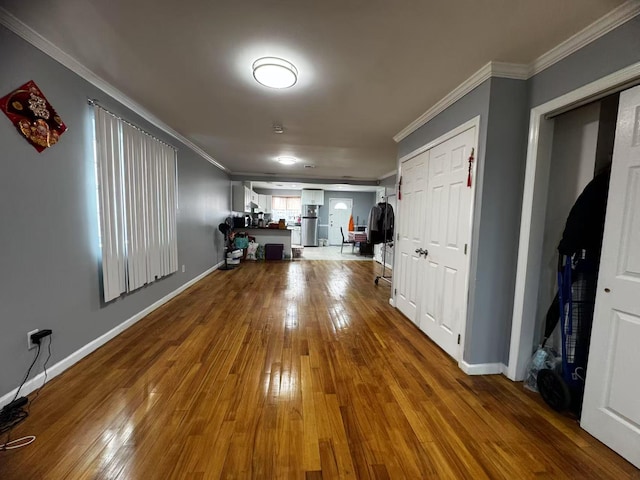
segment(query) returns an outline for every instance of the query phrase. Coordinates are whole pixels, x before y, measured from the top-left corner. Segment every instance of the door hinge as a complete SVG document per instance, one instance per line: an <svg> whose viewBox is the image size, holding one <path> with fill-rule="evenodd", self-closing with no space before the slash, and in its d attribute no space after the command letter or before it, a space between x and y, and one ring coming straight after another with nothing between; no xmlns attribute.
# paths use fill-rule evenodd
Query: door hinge
<svg viewBox="0 0 640 480"><path fill-rule="evenodd" d="M457 339L457 344L459 345L461 341L461 336L462 335L458 334Z"/></svg>
<svg viewBox="0 0 640 480"><path fill-rule="evenodd" d="M397 295L397 288L395 288L394 291L394 295Z"/></svg>
<svg viewBox="0 0 640 480"><path fill-rule="evenodd" d="M397 234L397 238L396 236L397 241L399 241L400 237L398 232Z"/></svg>
<svg viewBox="0 0 640 480"><path fill-rule="evenodd" d="M464 254L467 255L468 245L469 244L465 244L464 249Z"/></svg>

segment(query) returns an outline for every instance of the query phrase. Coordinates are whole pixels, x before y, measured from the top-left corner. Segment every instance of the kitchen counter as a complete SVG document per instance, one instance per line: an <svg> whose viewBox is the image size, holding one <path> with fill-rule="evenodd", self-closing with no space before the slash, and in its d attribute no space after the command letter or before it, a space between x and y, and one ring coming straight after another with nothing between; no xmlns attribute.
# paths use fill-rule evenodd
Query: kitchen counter
<svg viewBox="0 0 640 480"><path fill-rule="evenodd" d="M285 258L289 260L292 256L291 245L292 245L291 236L292 231L288 229L284 229L258 228L259 227L251 228L246 227L244 228L237 228L233 230L236 232L245 232L249 235L255 237L257 243L261 245L270 244L283 244Z"/></svg>

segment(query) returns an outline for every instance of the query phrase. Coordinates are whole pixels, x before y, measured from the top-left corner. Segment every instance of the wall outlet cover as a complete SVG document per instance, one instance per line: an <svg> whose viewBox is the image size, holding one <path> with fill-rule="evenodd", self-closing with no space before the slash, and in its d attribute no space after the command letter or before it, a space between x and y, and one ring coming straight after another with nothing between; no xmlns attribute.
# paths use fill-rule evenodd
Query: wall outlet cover
<svg viewBox="0 0 640 480"><path fill-rule="evenodd" d="M27 335L27 346L28 350L30 350L34 348L36 348L37 345L32 342L31 337L31 336L39 331L39 329L35 329L33 330L28 332Z"/></svg>

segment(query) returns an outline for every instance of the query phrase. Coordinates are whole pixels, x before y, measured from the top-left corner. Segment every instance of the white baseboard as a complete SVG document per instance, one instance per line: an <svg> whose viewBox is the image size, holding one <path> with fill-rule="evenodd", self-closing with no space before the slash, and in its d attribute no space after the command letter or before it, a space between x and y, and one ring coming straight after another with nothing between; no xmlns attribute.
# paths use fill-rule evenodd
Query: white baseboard
<svg viewBox="0 0 640 480"><path fill-rule="evenodd" d="M79 349L67 357L57 363L47 370L47 381L51 380L82 359L130 327L146 316L166 303L220 267L225 262L220 262L193 279L192 279L175 290L117 326ZM44 373L43 371L26 382L22 387L20 391L20 396L26 396L41 386L44 380ZM0 397L0 407L4 406L12 401L17 392L17 388Z"/></svg>
<svg viewBox="0 0 640 480"><path fill-rule="evenodd" d="M390 299L389 297L389 304L393 307L395 307L395 300L392 296Z"/></svg>
<svg viewBox="0 0 640 480"><path fill-rule="evenodd" d="M499 363L492 363L474 364L470 364L464 361L459 361L459 367L468 375L482 375L501 374L505 373L507 368L505 364Z"/></svg>

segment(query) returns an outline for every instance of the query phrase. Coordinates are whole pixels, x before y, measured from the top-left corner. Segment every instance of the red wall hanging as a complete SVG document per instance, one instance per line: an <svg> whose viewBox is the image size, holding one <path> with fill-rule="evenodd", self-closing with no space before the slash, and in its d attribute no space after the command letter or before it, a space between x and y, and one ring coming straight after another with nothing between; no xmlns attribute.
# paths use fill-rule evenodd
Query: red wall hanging
<svg viewBox="0 0 640 480"><path fill-rule="evenodd" d="M22 135L40 152L58 142L59 138L66 130L66 126L53 108L33 81L29 81L0 100L0 107Z"/></svg>

